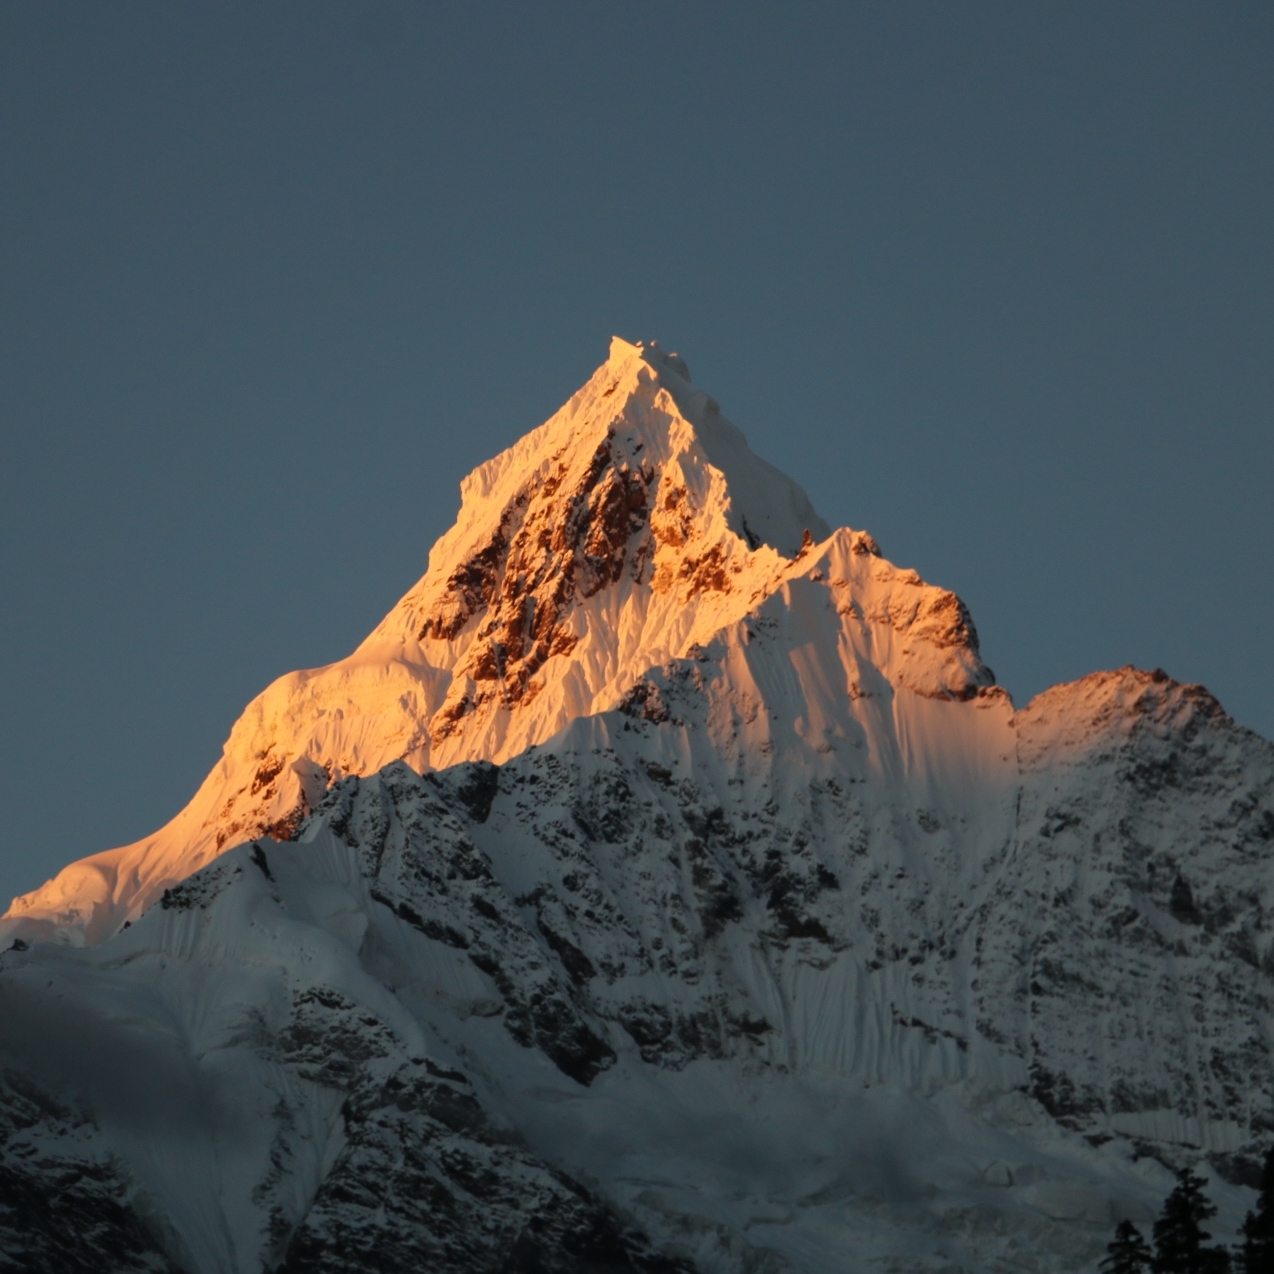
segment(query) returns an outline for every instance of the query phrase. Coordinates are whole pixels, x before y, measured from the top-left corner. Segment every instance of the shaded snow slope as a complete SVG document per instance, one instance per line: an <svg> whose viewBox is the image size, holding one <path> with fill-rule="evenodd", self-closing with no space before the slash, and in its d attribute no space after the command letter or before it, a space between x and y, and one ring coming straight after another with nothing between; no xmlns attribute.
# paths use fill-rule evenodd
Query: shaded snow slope
<svg viewBox="0 0 1274 1274"><path fill-rule="evenodd" d="M1202 1165L1232 1229L1251 1195L1225 1182L1251 1170L1271 1130L1266 904L1251 867L1268 861L1274 749L1232 722L1200 691L1127 669L1056 690L1013 717L1001 695L932 698L902 686L884 693L890 724L871 737L781 735L738 686L773 674L768 649L801 646L741 630L655 672L621 710L589 718L498 768L484 762L420 776L402 763L333 785L293 843L258 840L234 849L170 892L131 928L93 948L41 945L0 957L0 1052L10 1075L38 1075L117 1157L120 1198L168 1255L190 1271L519 1268L514 1252L536 1250L550 1267L658 1270L1061 1270L1090 1268L1120 1216L1149 1221L1180 1162ZM814 720L817 683L790 692ZM1042 747L1063 749L1058 766L1041 768Z"/></svg>

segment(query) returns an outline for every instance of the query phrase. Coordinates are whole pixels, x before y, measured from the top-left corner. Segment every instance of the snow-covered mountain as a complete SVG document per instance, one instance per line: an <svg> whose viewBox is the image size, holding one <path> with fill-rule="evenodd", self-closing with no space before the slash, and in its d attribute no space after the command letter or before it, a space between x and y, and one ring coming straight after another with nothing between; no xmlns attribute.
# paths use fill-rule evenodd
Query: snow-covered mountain
<svg viewBox="0 0 1274 1274"><path fill-rule="evenodd" d="M888 563L866 533L827 530L797 486L757 458L674 354L615 340L609 359L557 415L464 481L458 522L431 551L428 572L348 660L279 680L250 705L188 809L146 841L75 863L0 920L0 1269L45 1269L560 1271L1060 1270L1089 1268L1119 1217L1148 1218L1183 1162L1206 1169L1230 1226L1251 1198L1241 1186L1274 1134L1270 1059L1274 746L1235 725L1205 690L1127 668L1052 689L1018 712L981 661L971 619L957 598Z"/></svg>
<svg viewBox="0 0 1274 1274"><path fill-rule="evenodd" d="M146 909L164 891L238 841L262 834L290 836L330 782L350 774L367 775L400 758L420 771L475 759L504 760L550 738L575 718L613 708L641 675L738 620L787 573L807 531L821 541L829 531L798 486L756 456L707 395L693 387L680 358L615 338L608 361L553 418L465 479L457 524L432 548L427 573L351 656L325 668L285 675L248 706L225 746L223 758L185 810L163 829L139 843L73 863L48 885L14 902L8 917L22 917L21 936L97 942Z"/></svg>

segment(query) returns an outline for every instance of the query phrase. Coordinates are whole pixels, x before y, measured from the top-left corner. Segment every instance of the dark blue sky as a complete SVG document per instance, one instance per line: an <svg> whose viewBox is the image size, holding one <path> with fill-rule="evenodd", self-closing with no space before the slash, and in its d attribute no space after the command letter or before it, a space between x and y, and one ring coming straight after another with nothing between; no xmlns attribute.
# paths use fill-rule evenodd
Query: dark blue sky
<svg viewBox="0 0 1274 1274"><path fill-rule="evenodd" d="M677 348L758 450L801 482L829 522L870 529L891 559L961 593L975 614L987 659L1018 700L1094 669L1134 662L1207 684L1241 722L1274 736L1270 633L1274 614L1274 74L1274 9L1267 3L880 4L58 4L0 6L0 569L5 815L0 837L0 896L33 887L69 859L144 835L178 810L210 767L243 704L278 674L345 655L423 571L430 543L453 519L460 476L550 414L604 356L612 332Z"/></svg>

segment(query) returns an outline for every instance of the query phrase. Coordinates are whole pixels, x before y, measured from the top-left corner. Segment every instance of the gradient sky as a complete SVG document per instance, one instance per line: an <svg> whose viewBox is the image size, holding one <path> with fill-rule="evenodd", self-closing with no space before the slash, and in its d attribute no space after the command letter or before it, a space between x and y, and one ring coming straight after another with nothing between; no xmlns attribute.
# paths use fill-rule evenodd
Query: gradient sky
<svg viewBox="0 0 1274 1274"><path fill-rule="evenodd" d="M959 592L974 611L987 660L1020 703L1052 683L1130 662L1208 685L1240 722L1274 737L1270 634L1274 613L1274 5L1258 3L877 4L62 4L44 1L0 6L0 573L5 814L0 840L0 900L35 886L68 860L143 836L177 812L201 781L243 705L277 675L346 655L424 570L429 546L454 518L462 474L549 416L604 357L612 332L676 349L759 451L802 483L829 522L871 530L889 558Z"/></svg>

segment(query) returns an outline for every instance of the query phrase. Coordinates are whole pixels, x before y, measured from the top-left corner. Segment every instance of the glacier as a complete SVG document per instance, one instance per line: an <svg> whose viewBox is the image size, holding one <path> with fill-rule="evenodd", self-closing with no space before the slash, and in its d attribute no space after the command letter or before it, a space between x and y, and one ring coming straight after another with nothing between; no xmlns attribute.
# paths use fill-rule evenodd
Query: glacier
<svg viewBox="0 0 1274 1274"><path fill-rule="evenodd" d="M1051 1271L1092 1269L1118 1219L1150 1220L1182 1164L1203 1170L1232 1233L1274 1129L1270 1058L1274 746L1236 724L1205 689L1128 667L1052 688L1019 710L982 662L972 618L957 597L888 562L867 532L827 528L797 485L755 456L678 356L615 338L607 361L555 417L464 480L458 520L431 551L427 573L346 661L281 678L249 706L189 807L149 839L72 864L0 922L0 1269L232 1272L425 1268L435 1271Z"/></svg>

